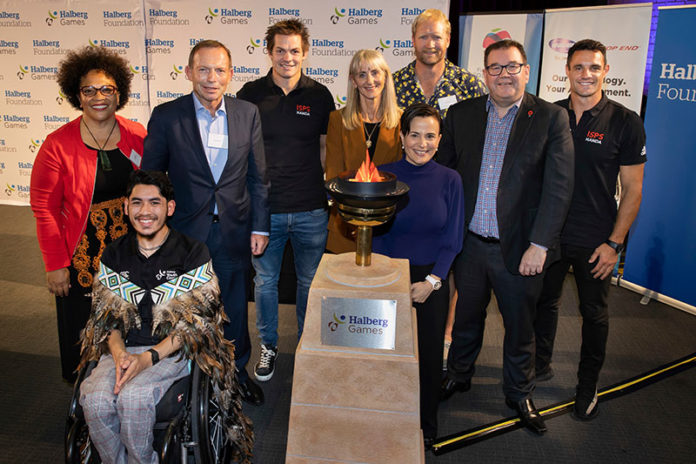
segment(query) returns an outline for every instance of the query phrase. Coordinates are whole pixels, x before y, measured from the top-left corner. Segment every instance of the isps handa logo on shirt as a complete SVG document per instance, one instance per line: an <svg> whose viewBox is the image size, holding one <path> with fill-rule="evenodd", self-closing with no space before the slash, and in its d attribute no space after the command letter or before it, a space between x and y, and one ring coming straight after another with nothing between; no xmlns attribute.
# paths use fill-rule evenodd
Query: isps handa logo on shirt
<svg viewBox="0 0 696 464"><path fill-rule="evenodd" d="M311 116L310 111L310 107L309 105L305 105L297 104L296 107L296 114L298 115L307 116Z"/></svg>

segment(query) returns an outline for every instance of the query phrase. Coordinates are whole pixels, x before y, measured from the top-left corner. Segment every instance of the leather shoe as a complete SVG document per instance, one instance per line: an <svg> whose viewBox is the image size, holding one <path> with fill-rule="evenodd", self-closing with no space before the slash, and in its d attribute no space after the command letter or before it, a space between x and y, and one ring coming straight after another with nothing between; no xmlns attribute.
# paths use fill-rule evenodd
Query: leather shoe
<svg viewBox="0 0 696 464"><path fill-rule="evenodd" d="M506 398L506 405L517 412L522 424L531 431L539 435L544 434L547 430L543 419L532 402L531 398L529 398L516 402L510 400Z"/></svg>
<svg viewBox="0 0 696 464"><path fill-rule="evenodd" d="M264 396L263 391L259 385L258 385L249 378L244 382L240 383L240 389L241 395L243 400L253 405L258 406L262 405L264 402Z"/></svg>
<svg viewBox="0 0 696 464"><path fill-rule="evenodd" d="M471 381L460 382L447 378L442 381L440 392L440 401L444 401L451 397L455 392L465 392L470 390L471 386Z"/></svg>

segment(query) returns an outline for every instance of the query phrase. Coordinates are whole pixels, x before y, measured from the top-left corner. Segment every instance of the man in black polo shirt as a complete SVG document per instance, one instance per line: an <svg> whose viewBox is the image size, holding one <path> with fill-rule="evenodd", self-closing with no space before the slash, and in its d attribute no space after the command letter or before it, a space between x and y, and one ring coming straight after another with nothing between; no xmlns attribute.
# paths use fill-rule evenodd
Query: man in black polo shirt
<svg viewBox="0 0 696 464"><path fill-rule="evenodd" d="M536 375L538 381L550 379L553 375L551 360L558 317L558 308L565 276L572 264L580 302L579 308L583 319L581 356L576 391L575 416L583 421L593 419L597 414L597 382L605 356L608 328L607 298L612 271L622 250L627 233L638 212L642 194L642 183L645 160L645 133L642 122L636 113L607 98L602 91L603 79L609 70L605 46L594 40L586 39L573 44L567 55L566 72L570 85L570 98L556 103L567 109L576 152L575 187L569 212L561 237L562 259L551 266L546 272L543 291L538 303L535 323L536 343ZM614 197L618 175L621 186L620 203L618 209Z"/></svg>
<svg viewBox="0 0 696 464"><path fill-rule="evenodd" d="M326 195L323 188L323 163L325 155L325 141L330 111L335 109L332 96L326 87L302 74L301 66L309 51L309 36L307 28L298 20L283 20L269 27L266 34L267 49L272 65L267 76L244 85L236 97L257 104L261 116L268 175L271 183L269 202L271 214L271 228L268 246L262 255L253 257L257 325L262 343L260 361L255 367L255 376L260 381L267 381L272 377L277 354L278 296L278 283L285 245L289 239L293 247L297 278L296 311L299 337L302 332L309 287L325 248L328 216L326 208Z"/></svg>

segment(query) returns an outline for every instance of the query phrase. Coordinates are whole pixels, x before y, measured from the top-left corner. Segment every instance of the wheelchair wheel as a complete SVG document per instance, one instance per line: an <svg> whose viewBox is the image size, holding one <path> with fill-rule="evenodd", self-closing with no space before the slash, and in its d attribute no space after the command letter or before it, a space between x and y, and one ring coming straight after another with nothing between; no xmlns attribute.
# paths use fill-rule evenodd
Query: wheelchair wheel
<svg viewBox="0 0 696 464"><path fill-rule="evenodd" d="M192 437L198 445L194 447L194 456L197 464L221 464L230 462L233 449L224 427L222 415L220 408L213 397L213 389L209 377L202 373L198 366L195 366L193 377L193 386L191 400L191 419Z"/></svg>
<svg viewBox="0 0 696 464"><path fill-rule="evenodd" d="M67 431L66 440L66 463L71 464L97 464L101 462L96 451L92 445L89 435L88 428L84 420L78 419L71 423Z"/></svg>

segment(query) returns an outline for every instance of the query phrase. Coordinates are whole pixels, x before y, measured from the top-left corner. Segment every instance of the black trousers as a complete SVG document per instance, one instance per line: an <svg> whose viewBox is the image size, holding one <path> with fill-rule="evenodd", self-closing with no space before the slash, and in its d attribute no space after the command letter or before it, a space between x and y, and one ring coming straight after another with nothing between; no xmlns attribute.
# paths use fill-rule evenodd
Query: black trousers
<svg viewBox="0 0 696 464"><path fill-rule="evenodd" d="M437 437L437 417L439 398L439 392L442 376L442 357L444 346L444 338L449 302L449 283L446 275L442 280L442 286L439 290L433 291L424 303L412 303L416 310L419 359L421 427L424 437ZM430 274L433 266L429 265L418 266L410 265L410 271L411 283L424 281L426 276Z"/></svg>
<svg viewBox="0 0 696 464"><path fill-rule="evenodd" d="M64 297L56 297L57 322L62 376L68 383L74 383L77 376L76 369L80 360L80 333L85 327L91 312L91 287L82 287L77 279L77 271L70 265L70 289L68 295Z"/></svg>
<svg viewBox="0 0 696 464"><path fill-rule="evenodd" d="M561 249L562 258L547 269L541 296L538 303L535 323L536 345L536 365L537 373L547 369L551 362L558 319L558 311L564 280L570 266L573 266L575 281L579 297L579 309L583 319L582 332L581 358L578 370L578 385L593 389L596 385L605 357L608 334L608 316L607 301L611 275L602 280L595 278L590 274L596 263L588 263L589 259L595 249L563 245Z"/></svg>
<svg viewBox="0 0 696 464"><path fill-rule="evenodd" d="M475 363L482 346L487 308L491 297L491 290L495 293L499 309L503 319L505 331L503 346L503 390L506 398L516 402L527 398L534 389L534 355L535 349L533 324L536 305L543 281L543 275L527 277L510 273L505 266L499 243L485 242L469 232L465 239L462 251L455 261L455 281L458 293L458 297L447 365L449 378L459 382L469 381L475 373Z"/></svg>

